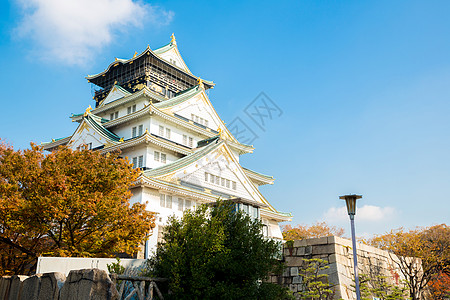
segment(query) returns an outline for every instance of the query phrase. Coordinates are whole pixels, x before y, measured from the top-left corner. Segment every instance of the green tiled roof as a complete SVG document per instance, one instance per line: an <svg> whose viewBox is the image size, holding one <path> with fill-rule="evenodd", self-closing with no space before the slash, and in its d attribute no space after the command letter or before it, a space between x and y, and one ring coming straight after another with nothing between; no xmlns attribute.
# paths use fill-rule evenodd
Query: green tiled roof
<svg viewBox="0 0 450 300"><path fill-rule="evenodd" d="M155 107L160 108L164 108L173 106L188 100L197 94L201 92L201 90L198 85L195 86L190 88L183 91L179 93L174 97L168 100L167 100L160 102L154 104Z"/></svg>
<svg viewBox="0 0 450 300"><path fill-rule="evenodd" d="M257 172L243 167L243 169L252 173L265 177L268 179L273 179L273 176L271 176L260 173Z"/></svg>
<svg viewBox="0 0 450 300"><path fill-rule="evenodd" d="M144 171L144 175L150 177L158 176L166 174L186 166L198 160L202 157L206 155L220 146L223 142L219 140L216 142L204 147L197 151L180 159L179 159L172 163L150 170Z"/></svg>
<svg viewBox="0 0 450 300"><path fill-rule="evenodd" d="M120 139L120 137L110 131L105 128L92 117L92 115L88 114L85 118L86 121L93 127L108 138L114 141L118 142Z"/></svg>
<svg viewBox="0 0 450 300"><path fill-rule="evenodd" d="M176 46L171 42L169 42L169 43L157 49L153 50L154 53L158 55L168 51L174 47Z"/></svg>

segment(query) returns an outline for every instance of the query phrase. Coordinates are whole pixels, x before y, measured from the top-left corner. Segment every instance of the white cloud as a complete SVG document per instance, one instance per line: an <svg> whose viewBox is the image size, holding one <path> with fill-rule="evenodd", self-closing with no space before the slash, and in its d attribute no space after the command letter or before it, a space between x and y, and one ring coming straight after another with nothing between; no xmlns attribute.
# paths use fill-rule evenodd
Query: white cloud
<svg viewBox="0 0 450 300"><path fill-rule="evenodd" d="M395 210L393 207L382 207L370 205L365 205L357 209L356 215L355 219L359 222L373 222L384 221L390 218L394 214ZM327 222L334 223L339 223L344 222L350 220L347 213L347 209L344 205L343 207L332 207L327 210L324 214L324 218Z"/></svg>
<svg viewBox="0 0 450 300"><path fill-rule="evenodd" d="M154 26L166 25L171 22L174 13L154 6L131 0L17 0L23 11L23 18L16 30L19 38L31 39L36 47L35 55L44 60L53 59L69 64L83 64L92 59L94 54L113 41L115 34L120 31L124 31L132 27L141 27L146 23L150 23Z"/></svg>

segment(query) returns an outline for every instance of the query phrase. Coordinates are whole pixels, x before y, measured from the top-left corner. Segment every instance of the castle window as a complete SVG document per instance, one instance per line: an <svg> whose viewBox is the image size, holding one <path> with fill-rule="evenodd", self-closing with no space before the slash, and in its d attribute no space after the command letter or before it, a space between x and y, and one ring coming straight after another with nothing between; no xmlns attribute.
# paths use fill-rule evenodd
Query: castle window
<svg viewBox="0 0 450 300"><path fill-rule="evenodd" d="M190 209L192 205L191 201L189 200L185 200L185 204L184 202L185 206L185 209Z"/></svg>
<svg viewBox="0 0 450 300"><path fill-rule="evenodd" d="M208 180L208 173L205 173L205 182L209 181Z"/></svg>
<svg viewBox="0 0 450 300"><path fill-rule="evenodd" d="M183 211L184 207L184 200L182 198L178 198L178 209L179 211Z"/></svg>
<svg viewBox="0 0 450 300"><path fill-rule="evenodd" d="M172 196L164 194L160 194L160 206L163 207L168 208L172 208Z"/></svg>
<svg viewBox="0 0 450 300"><path fill-rule="evenodd" d="M160 153L158 151L154 151L154 160L156 161L160 161Z"/></svg>
<svg viewBox="0 0 450 300"><path fill-rule="evenodd" d="M235 181L232 181L232 189L236 190L237 186Z"/></svg>
<svg viewBox="0 0 450 300"><path fill-rule="evenodd" d="M204 124L207 128L208 126L208 120L205 120L205 124Z"/></svg>
<svg viewBox="0 0 450 300"><path fill-rule="evenodd" d="M183 144L186 145L187 145L187 135L183 135Z"/></svg>
<svg viewBox="0 0 450 300"><path fill-rule="evenodd" d="M114 113L114 117L116 120L119 116L119 112L118 111Z"/></svg>
<svg viewBox="0 0 450 300"><path fill-rule="evenodd" d="M166 132L165 130L166 134L166 138L170 139L171 131L169 128L166 128Z"/></svg>
<svg viewBox="0 0 450 300"><path fill-rule="evenodd" d="M133 127L132 130L132 136L133 138L137 136L137 127Z"/></svg>
<svg viewBox="0 0 450 300"><path fill-rule="evenodd" d="M138 167L141 168L143 167L143 156L142 155L138 157Z"/></svg>
<svg viewBox="0 0 450 300"><path fill-rule="evenodd" d="M193 138L191 137L189 137L189 147L191 147L192 149L193 145Z"/></svg>
<svg viewBox="0 0 450 300"><path fill-rule="evenodd" d="M114 118L114 113L111 113L110 116L110 120L113 120Z"/></svg>
<svg viewBox="0 0 450 300"><path fill-rule="evenodd" d="M164 163L165 165L166 161L166 154L162 153L161 154L161 163Z"/></svg>
<svg viewBox="0 0 450 300"><path fill-rule="evenodd" d="M135 104L132 106L127 107L127 114L130 114L136 112L136 104Z"/></svg>
<svg viewBox="0 0 450 300"><path fill-rule="evenodd" d="M139 125L138 130L138 134L140 137L143 133L143 125Z"/></svg>
<svg viewBox="0 0 450 300"><path fill-rule="evenodd" d="M160 125L159 126L159 136L163 137L164 135L164 127Z"/></svg>
<svg viewBox="0 0 450 300"><path fill-rule="evenodd" d="M133 168L136 168L137 166L137 157L133 157L132 160Z"/></svg>

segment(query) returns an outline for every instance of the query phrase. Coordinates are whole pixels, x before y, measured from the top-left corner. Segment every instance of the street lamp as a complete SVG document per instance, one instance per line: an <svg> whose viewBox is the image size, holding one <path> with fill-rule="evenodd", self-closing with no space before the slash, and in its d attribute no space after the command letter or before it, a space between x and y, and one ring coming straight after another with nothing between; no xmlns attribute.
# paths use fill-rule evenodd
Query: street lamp
<svg viewBox="0 0 450 300"><path fill-rule="evenodd" d="M355 236L354 217L356 213L356 200L362 198L362 196L353 194L354 195L348 195L340 196L339 198L345 200L349 217L350 217L351 225L352 240L353 250L354 268L355 280L355 284L357 300L360 300L360 294L359 277L357 265L357 261L356 242Z"/></svg>

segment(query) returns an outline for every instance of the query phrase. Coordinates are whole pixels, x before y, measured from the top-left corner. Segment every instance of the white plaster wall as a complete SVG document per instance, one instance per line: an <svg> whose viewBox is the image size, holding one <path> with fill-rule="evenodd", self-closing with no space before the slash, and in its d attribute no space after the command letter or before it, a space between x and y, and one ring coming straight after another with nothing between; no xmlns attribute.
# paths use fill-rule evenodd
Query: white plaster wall
<svg viewBox="0 0 450 300"><path fill-rule="evenodd" d="M146 116L136 119L134 119L125 123L121 124L120 125L109 129L110 130L120 137L124 137L125 140L132 138L132 128L134 127L138 127L139 125L143 125L143 133L144 133L146 129L150 131L150 117L151 116L147 115Z"/></svg>
<svg viewBox="0 0 450 300"><path fill-rule="evenodd" d="M150 133L155 135L160 136L159 131L159 127L160 125L171 130L170 140L183 145L183 135L185 134L189 137L193 137L193 148L197 147L197 142L206 138L206 136L202 136L195 132L189 131L182 127L172 123L164 119L154 115L150 121ZM188 142L184 145L188 146ZM164 133L164 139L166 137Z"/></svg>
<svg viewBox="0 0 450 300"><path fill-rule="evenodd" d="M172 109L173 112L182 116L192 121L191 115L193 114L202 118L208 121L208 127L216 131L219 125L215 120L212 109L203 101L201 93L192 98L178 105Z"/></svg>
<svg viewBox="0 0 450 300"><path fill-rule="evenodd" d="M85 128L82 132L77 132L72 138L72 142L69 147L73 150L77 149L80 146L84 144L89 145L87 144L92 143L92 148L95 148L99 146L102 146L105 141L105 139L100 135L92 129Z"/></svg>
<svg viewBox="0 0 450 300"><path fill-rule="evenodd" d="M110 115L111 113L115 113L117 110L119 113L119 118L127 115L127 108L131 106L136 105L136 111L138 111L144 108L144 105L148 105L149 101L146 97L141 97L129 102L113 108L109 108L100 113L96 114L97 115L106 119L110 120Z"/></svg>
<svg viewBox="0 0 450 300"><path fill-rule="evenodd" d="M178 198L186 199L191 201L193 208L195 205L195 200L188 198L175 195L177 194L172 194L164 192L161 193L172 196L172 208L160 207L160 193L157 189L153 189L145 187L139 192L142 193L142 203L147 203L146 209L153 212L157 212L155 225L157 226L153 230L152 234L146 244L147 249L146 253L150 256L152 252L154 252L156 248L158 235L158 226L164 226L167 224L169 216L176 216L177 218L181 218L183 214L183 211L180 211L178 207Z"/></svg>

